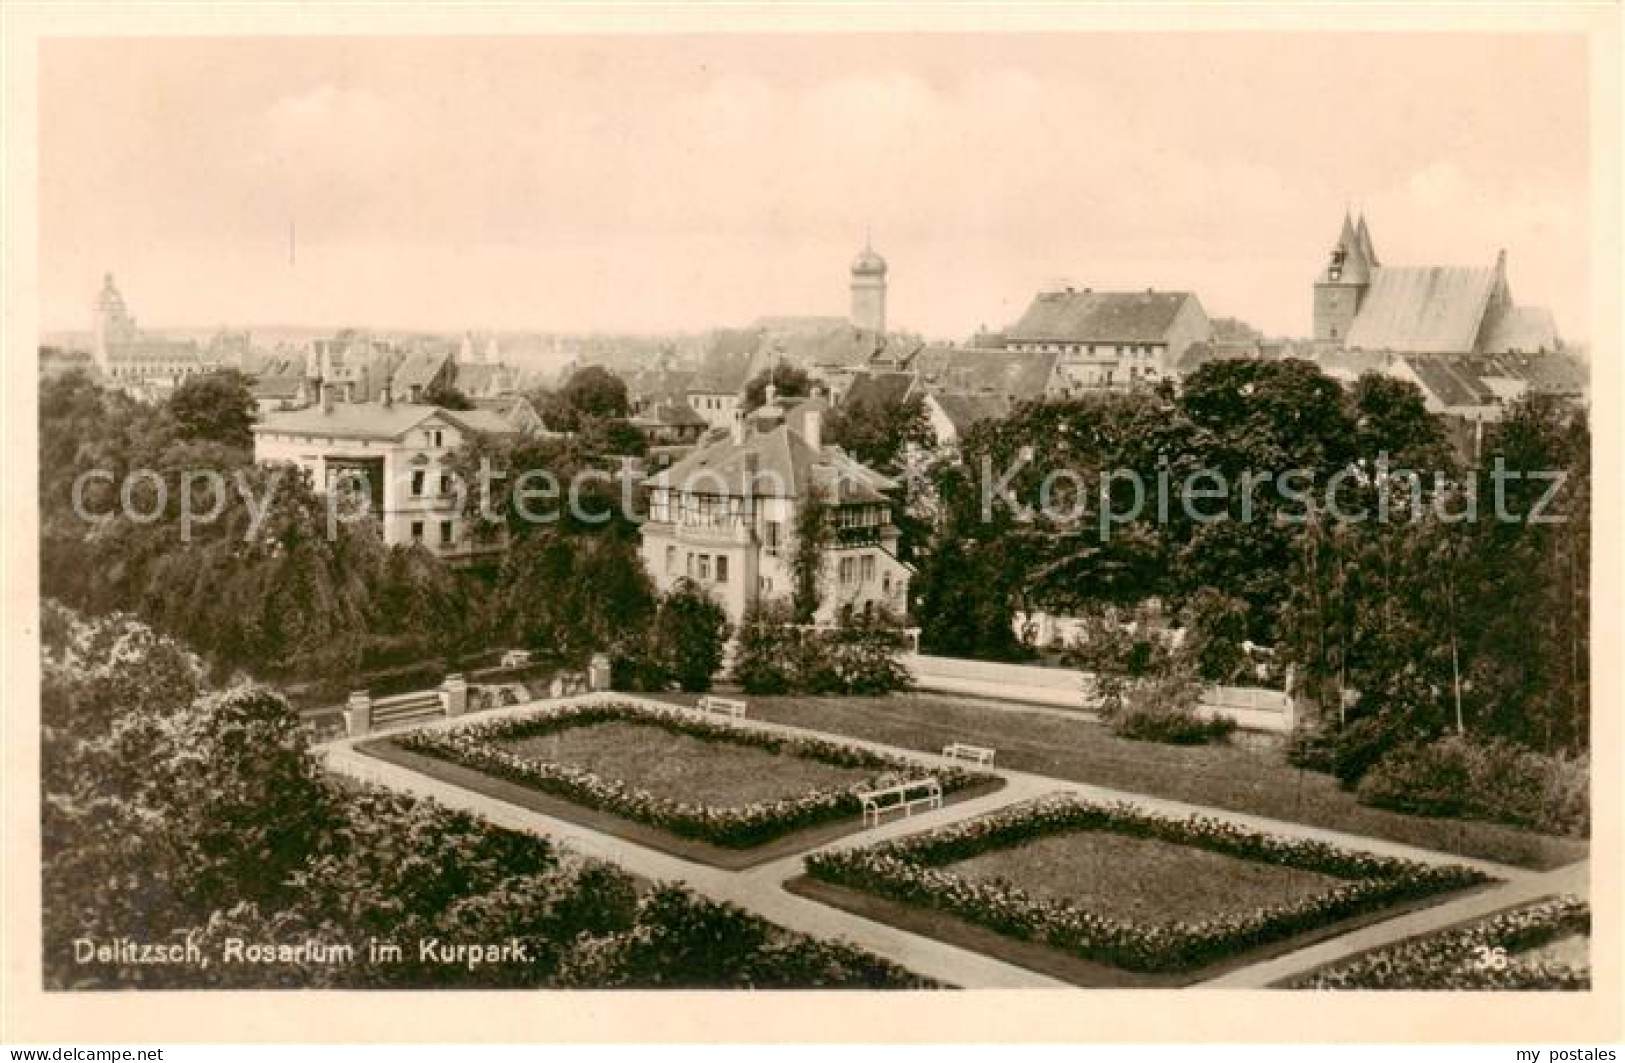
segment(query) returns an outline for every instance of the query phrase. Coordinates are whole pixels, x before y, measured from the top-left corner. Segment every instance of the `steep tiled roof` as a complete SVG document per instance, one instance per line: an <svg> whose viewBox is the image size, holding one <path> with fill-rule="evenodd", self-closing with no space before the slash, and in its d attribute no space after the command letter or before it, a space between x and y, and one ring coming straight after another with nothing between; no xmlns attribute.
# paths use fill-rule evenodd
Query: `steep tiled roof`
<svg viewBox="0 0 1625 1063"><path fill-rule="evenodd" d="M1495 267L1381 267L1373 270L1371 282L1344 342L1348 348L1436 354L1463 354L1473 352L1498 278Z"/></svg>
<svg viewBox="0 0 1625 1063"><path fill-rule="evenodd" d="M958 433L963 434L973 425L981 421L1001 418L1009 412L1010 404L1004 397L996 395L944 392L933 395L933 399Z"/></svg>
<svg viewBox="0 0 1625 1063"><path fill-rule="evenodd" d="M1421 382L1422 386L1446 407L1466 407L1492 405L1495 400L1495 393L1479 376L1474 367L1465 360L1450 358L1419 356L1406 356L1403 361Z"/></svg>
<svg viewBox="0 0 1625 1063"><path fill-rule="evenodd" d="M914 358L913 369L930 385L957 392L991 392L1019 401L1041 397L1050 383L1059 354L1051 352L1026 352L992 349L941 347L926 347Z"/></svg>
<svg viewBox="0 0 1625 1063"><path fill-rule="evenodd" d="M768 431L750 434L741 442L735 442L731 436L698 448L674 465L645 481L649 487L671 487L709 494L744 495L749 488L755 496L801 498L812 484L825 491L831 504L886 501L883 492L894 488L896 483L858 462L838 447L825 446L815 453L801 434L785 424Z"/></svg>
<svg viewBox="0 0 1625 1063"><path fill-rule="evenodd" d="M1163 341L1181 309L1192 296L1187 292L1097 292L1086 290L1039 293L1020 320L1005 333L1008 342L1060 341L1065 342L1146 343Z"/></svg>
<svg viewBox="0 0 1625 1063"><path fill-rule="evenodd" d="M902 402L916 382L914 374L901 372L860 372L853 377L842 402L849 404L865 404L879 406Z"/></svg>
<svg viewBox="0 0 1625 1063"><path fill-rule="evenodd" d="M428 388L443 370L450 359L449 354L423 353L416 353L407 356L395 371L391 381L392 390L398 395L407 395L414 386L423 389Z"/></svg>
<svg viewBox="0 0 1625 1063"><path fill-rule="evenodd" d="M855 328L849 324L822 331L793 333L773 338L772 345L786 360L804 367L850 367L863 365L885 347L885 336L876 332Z"/></svg>

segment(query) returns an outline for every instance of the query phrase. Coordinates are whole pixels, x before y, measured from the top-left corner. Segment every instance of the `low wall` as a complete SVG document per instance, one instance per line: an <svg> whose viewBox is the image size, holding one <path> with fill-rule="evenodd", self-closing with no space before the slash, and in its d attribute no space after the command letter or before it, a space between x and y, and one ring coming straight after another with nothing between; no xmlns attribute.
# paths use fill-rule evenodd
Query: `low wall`
<svg viewBox="0 0 1625 1063"><path fill-rule="evenodd" d="M1076 670L915 654L901 658L920 690L997 699L1087 712L1093 709L1096 701L1086 692L1085 673ZM1242 729L1282 733L1292 730L1294 716L1291 700L1284 692L1262 688L1217 686L1205 690L1201 704L1207 711L1232 717Z"/></svg>

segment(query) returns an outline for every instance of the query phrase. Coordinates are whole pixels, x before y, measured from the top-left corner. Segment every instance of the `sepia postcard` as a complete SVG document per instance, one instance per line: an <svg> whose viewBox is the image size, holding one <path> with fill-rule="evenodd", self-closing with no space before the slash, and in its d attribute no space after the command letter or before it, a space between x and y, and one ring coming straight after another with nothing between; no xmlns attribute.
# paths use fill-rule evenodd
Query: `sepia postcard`
<svg viewBox="0 0 1625 1063"><path fill-rule="evenodd" d="M5 507L3 1042L1424 1042L1599 1046L1621 1038L1619 566L1620 8L1607 4L1260 6L10 5L3 10L5 431L20 494Z"/></svg>

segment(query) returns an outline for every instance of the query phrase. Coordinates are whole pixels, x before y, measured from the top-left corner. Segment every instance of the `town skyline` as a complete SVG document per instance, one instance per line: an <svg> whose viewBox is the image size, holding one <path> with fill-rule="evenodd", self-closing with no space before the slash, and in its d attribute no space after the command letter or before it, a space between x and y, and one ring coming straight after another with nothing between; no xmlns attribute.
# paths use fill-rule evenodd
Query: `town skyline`
<svg viewBox="0 0 1625 1063"><path fill-rule="evenodd" d="M833 38L810 50L775 38L647 40L625 39L50 42L42 53L40 329L79 332L103 273L121 277L147 328L344 326L436 332L693 333L776 314L839 314L847 302L846 268L868 233L891 265L890 315L897 327L944 339L1011 324L1036 290L1063 286L1194 291L1212 316L1236 316L1272 335L1306 336L1311 312L1304 285L1324 261L1346 208L1370 217L1385 262L1489 265L1504 247L1514 294L1552 308L1565 338L1590 331L1584 42L1565 38L1247 37L1233 41L1129 34L1116 40L1012 38L991 66L967 38ZM1322 77L1334 51L1345 57L1334 80ZM159 121L185 100L188 122Z"/></svg>

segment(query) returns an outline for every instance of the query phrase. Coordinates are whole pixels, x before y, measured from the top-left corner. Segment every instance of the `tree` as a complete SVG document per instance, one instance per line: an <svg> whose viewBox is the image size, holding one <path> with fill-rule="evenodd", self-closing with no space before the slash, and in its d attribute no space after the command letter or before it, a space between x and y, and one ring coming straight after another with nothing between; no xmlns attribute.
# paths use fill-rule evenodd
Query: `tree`
<svg viewBox="0 0 1625 1063"><path fill-rule="evenodd" d="M607 369L599 366L588 366L575 371L558 392L563 403L578 416L601 418L626 418L630 412L627 388L623 380Z"/></svg>
<svg viewBox="0 0 1625 1063"><path fill-rule="evenodd" d="M777 398L807 397L811 392L812 382L808 373L797 365L777 359L768 367L746 382L741 410L746 414L764 405L766 401L766 389L769 384L774 386Z"/></svg>
<svg viewBox="0 0 1625 1063"><path fill-rule="evenodd" d="M828 505L820 488L810 484L807 492L800 502L795 515L793 552L791 564L793 577L792 610L795 621L802 624L811 623L820 605L825 551L833 534Z"/></svg>
<svg viewBox="0 0 1625 1063"><path fill-rule="evenodd" d="M228 369L214 373L187 378L168 399L167 408L182 439L211 441L235 448L250 449L253 444L251 428L256 419L257 407L249 388L247 378L240 372Z"/></svg>
<svg viewBox="0 0 1625 1063"><path fill-rule="evenodd" d="M712 677L721 666L729 630L726 612L700 585L686 578L681 580L661 599L653 627L653 637L657 657L685 691L700 692L710 689Z"/></svg>
<svg viewBox="0 0 1625 1063"><path fill-rule="evenodd" d="M466 411L474 408L474 403L457 386L441 381L437 381L423 393L422 399L423 403L452 411Z"/></svg>
<svg viewBox="0 0 1625 1063"><path fill-rule="evenodd" d="M934 436L926 416L922 397L915 395L905 399L846 402L831 411L828 438L866 465L887 472L900 471L908 446L928 447L934 443Z"/></svg>

